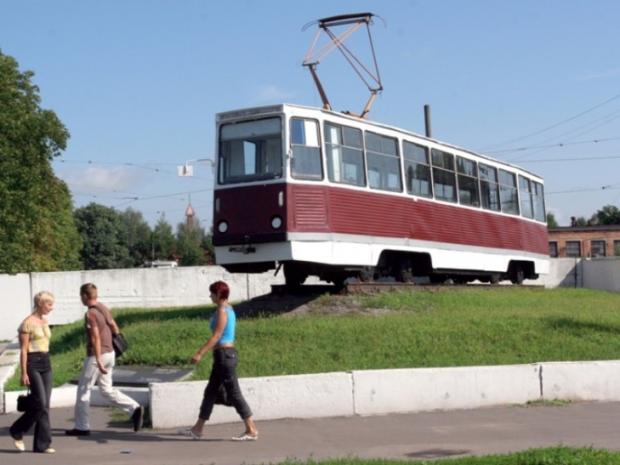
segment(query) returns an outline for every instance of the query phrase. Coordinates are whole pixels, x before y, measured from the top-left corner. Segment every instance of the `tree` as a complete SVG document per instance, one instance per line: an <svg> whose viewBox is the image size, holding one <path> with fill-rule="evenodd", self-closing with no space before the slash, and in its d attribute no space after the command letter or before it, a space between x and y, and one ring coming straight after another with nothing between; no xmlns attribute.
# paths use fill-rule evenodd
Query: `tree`
<svg viewBox="0 0 620 465"><path fill-rule="evenodd" d="M606 205L601 209L596 212L594 216L595 216L598 224L605 225L620 225L620 209L613 205Z"/></svg>
<svg viewBox="0 0 620 465"><path fill-rule="evenodd" d="M580 227L584 227L589 226L589 220L588 220L584 217L582 216L575 219L574 227L575 226Z"/></svg>
<svg viewBox="0 0 620 465"><path fill-rule="evenodd" d="M124 241L124 229L122 220L118 210L95 203L90 204L75 211L75 220L83 240L83 247L81 253L81 258L85 269L100 269L123 268L130 266L131 260L127 247Z"/></svg>
<svg viewBox="0 0 620 465"><path fill-rule="evenodd" d="M151 240L151 259L169 259L173 256L175 248L175 237L173 233L172 227L165 219L165 217L162 213L162 215L156 224L153 230Z"/></svg>
<svg viewBox="0 0 620 465"><path fill-rule="evenodd" d="M554 214L550 212L546 214L547 224L548 229L557 228L558 226L558 224Z"/></svg>
<svg viewBox="0 0 620 465"><path fill-rule="evenodd" d="M204 264L211 265L215 265L215 255L213 243L212 241L213 237L212 232L207 233L209 234L205 234L201 242L201 247L205 254L206 263Z"/></svg>
<svg viewBox="0 0 620 465"><path fill-rule="evenodd" d="M50 161L65 149L69 133L53 111L40 108L39 88L30 81L34 74L30 71L20 72L17 60L0 52L0 272L12 272L47 271L78 268L80 240L72 215L72 201L66 185L54 175Z"/></svg>
<svg viewBox="0 0 620 465"><path fill-rule="evenodd" d="M152 244L152 231L148 224L145 220L141 212L129 208L120 214L122 226L121 243L127 248L130 259L128 266L135 267L143 266L144 262L150 259Z"/></svg>
<svg viewBox="0 0 620 465"><path fill-rule="evenodd" d="M201 245L205 237L205 233L204 229L197 225L190 227L184 223L180 223L177 228L177 244L176 249L177 253L180 257L180 266L189 266L206 265L208 262L208 257ZM197 224L199 220L195 219Z"/></svg>

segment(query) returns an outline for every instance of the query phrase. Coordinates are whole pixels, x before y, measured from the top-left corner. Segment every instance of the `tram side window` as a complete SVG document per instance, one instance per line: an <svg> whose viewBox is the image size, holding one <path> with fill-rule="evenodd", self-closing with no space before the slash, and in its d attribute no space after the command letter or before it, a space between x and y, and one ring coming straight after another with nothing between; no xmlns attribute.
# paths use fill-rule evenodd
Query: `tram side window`
<svg viewBox="0 0 620 465"><path fill-rule="evenodd" d="M433 169L433 187L436 199L452 202L457 202L456 191L456 183L454 167L454 156L449 153L434 149L432 149L431 153Z"/></svg>
<svg viewBox="0 0 620 465"><path fill-rule="evenodd" d="M530 180L522 176L519 176L519 192L520 198L521 212L522 216L529 218L534 218L533 211L531 185Z"/></svg>
<svg viewBox="0 0 620 465"><path fill-rule="evenodd" d="M323 174L317 122L313 120L294 118L291 121L291 147L292 151L291 170L293 177L299 179L319 180L323 179Z"/></svg>
<svg viewBox="0 0 620 465"><path fill-rule="evenodd" d="M402 191L402 187L400 165L400 160L397 148L397 141L396 139L375 134L367 131L365 135L368 178L368 183L371 188L398 192Z"/></svg>
<svg viewBox="0 0 620 465"><path fill-rule="evenodd" d="M431 171L429 160L428 148L410 142L404 141L403 146L406 185L407 193L427 197L432 197Z"/></svg>
<svg viewBox="0 0 620 465"><path fill-rule="evenodd" d="M534 218L539 221L544 222L546 221L546 214L544 200L544 189L542 184L531 180L533 187L533 198L534 214Z"/></svg>
<svg viewBox="0 0 620 465"><path fill-rule="evenodd" d="M519 213L519 209L517 187L515 174L501 169L499 169L500 198L501 212L518 215Z"/></svg>
<svg viewBox="0 0 620 465"><path fill-rule="evenodd" d="M457 157L457 167L458 177L457 175L459 198L459 203L476 207L480 206L479 198L478 177L478 172L476 162L462 157Z"/></svg>
<svg viewBox="0 0 620 465"><path fill-rule="evenodd" d="M499 194L499 187L497 175L497 169L491 166L480 163L479 166L479 172L482 208L495 211L500 211Z"/></svg>
<svg viewBox="0 0 620 465"><path fill-rule="evenodd" d="M337 125L330 123L325 123L325 143L327 155L328 173L330 181L340 183L362 186L366 186L361 130L344 126Z"/></svg>

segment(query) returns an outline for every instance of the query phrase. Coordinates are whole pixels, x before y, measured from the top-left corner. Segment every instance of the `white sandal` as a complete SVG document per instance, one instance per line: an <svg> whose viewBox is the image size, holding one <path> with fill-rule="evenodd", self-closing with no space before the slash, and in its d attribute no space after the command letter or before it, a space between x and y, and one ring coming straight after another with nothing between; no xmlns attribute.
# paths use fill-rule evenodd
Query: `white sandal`
<svg viewBox="0 0 620 465"><path fill-rule="evenodd" d="M258 433L252 434L254 435L247 433L243 433L242 435L235 437L232 438L233 441L257 441L258 439Z"/></svg>
<svg viewBox="0 0 620 465"><path fill-rule="evenodd" d="M202 435L199 435L194 432L191 428L186 428L188 429L183 429L178 432L179 434L184 436L189 437L194 440L198 440L202 439Z"/></svg>

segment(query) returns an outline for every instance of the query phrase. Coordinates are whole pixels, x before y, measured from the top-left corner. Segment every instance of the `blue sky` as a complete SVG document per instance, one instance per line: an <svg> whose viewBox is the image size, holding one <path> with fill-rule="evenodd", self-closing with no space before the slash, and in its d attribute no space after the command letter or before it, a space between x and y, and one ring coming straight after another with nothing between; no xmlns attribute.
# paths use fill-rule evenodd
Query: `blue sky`
<svg viewBox="0 0 620 465"><path fill-rule="evenodd" d="M18 60L21 69L35 71L34 81L40 88L44 108L54 109L71 133L68 150L53 164L58 175L69 183L77 207L93 201L123 209L130 206L141 211L152 225L162 212L173 225L182 220L190 190L192 203L204 225L211 226L212 170L205 164L196 165L194 178L176 177L176 166L190 159L214 157L214 114L221 111L281 102L320 106L320 100L302 61L316 29L301 30L310 21L337 14L370 11L382 17L372 26L384 91L376 101L370 119L423 133L423 104L432 105L433 134L437 139L509 160L546 178L547 206L564 225L571 216L589 216L605 204L620 204L620 2L612 0L426 1L335 1L315 0L311 2L230 0L226 2L141 0L75 1L0 0L0 49ZM360 111L368 95L338 55L329 55L317 68L335 109ZM364 44L359 38L350 44L360 53ZM513 151L504 150L541 146L553 147Z"/></svg>

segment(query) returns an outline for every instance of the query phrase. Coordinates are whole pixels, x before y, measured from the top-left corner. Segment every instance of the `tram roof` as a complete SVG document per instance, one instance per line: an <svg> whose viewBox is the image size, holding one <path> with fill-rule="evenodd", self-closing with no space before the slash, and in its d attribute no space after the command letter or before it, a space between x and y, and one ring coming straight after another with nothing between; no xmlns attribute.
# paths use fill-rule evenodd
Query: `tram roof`
<svg viewBox="0 0 620 465"><path fill-rule="evenodd" d="M253 107L217 113L216 118L217 123L223 122L230 119L248 118L261 115L276 113L283 113L287 107L324 114L350 120L356 123L362 123L384 129L390 130L431 142L449 148L456 150L519 170L537 178L542 181L542 177L534 173L519 166L449 143L394 126L387 124L365 119L349 114L332 110L327 110L322 108L306 106L297 104L283 103L273 105Z"/></svg>

